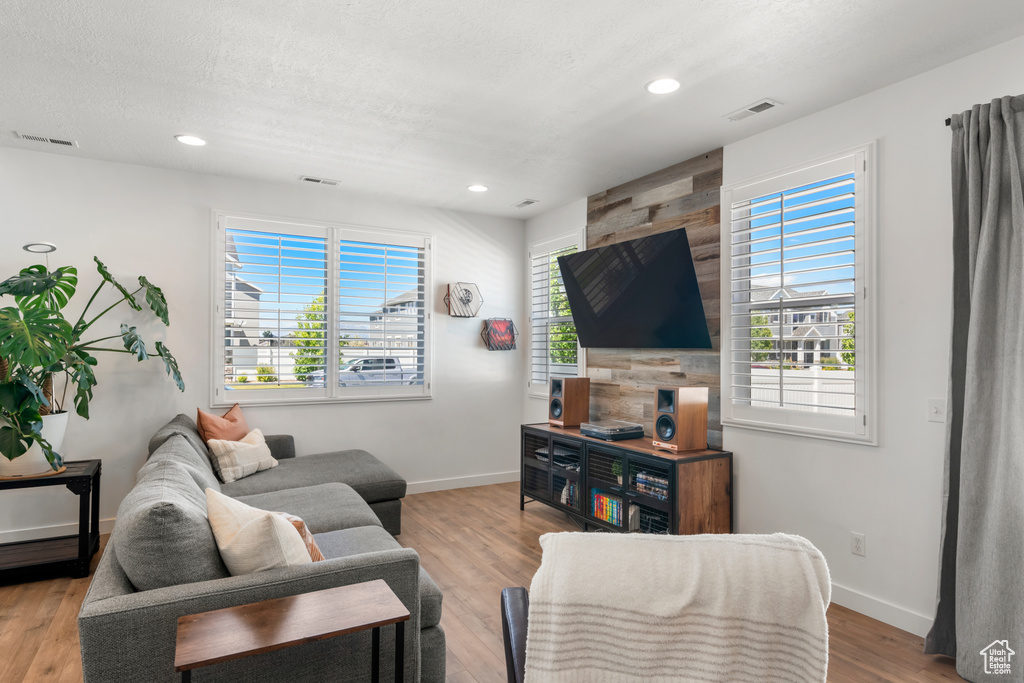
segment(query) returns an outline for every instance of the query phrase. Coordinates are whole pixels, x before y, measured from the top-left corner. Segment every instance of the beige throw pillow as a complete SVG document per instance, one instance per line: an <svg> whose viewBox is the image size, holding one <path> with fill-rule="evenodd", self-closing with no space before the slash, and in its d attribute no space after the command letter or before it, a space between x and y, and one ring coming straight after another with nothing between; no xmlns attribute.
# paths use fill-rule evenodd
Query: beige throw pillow
<svg viewBox="0 0 1024 683"><path fill-rule="evenodd" d="M312 560L300 533L293 524L278 514L252 507L213 490L206 488L207 514L221 557L230 574L234 576L283 567L309 564Z"/></svg>
<svg viewBox="0 0 1024 683"><path fill-rule="evenodd" d="M239 441L235 441L212 439L207 442L211 462L219 477L223 483L229 483L250 475L256 472L272 468L278 465L278 461L273 457L260 430L255 428Z"/></svg>

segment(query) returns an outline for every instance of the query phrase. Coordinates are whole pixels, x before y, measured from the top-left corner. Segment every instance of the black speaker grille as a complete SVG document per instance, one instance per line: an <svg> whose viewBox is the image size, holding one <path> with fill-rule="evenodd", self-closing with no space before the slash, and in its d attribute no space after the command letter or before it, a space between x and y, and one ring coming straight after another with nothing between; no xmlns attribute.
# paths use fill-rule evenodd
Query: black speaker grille
<svg viewBox="0 0 1024 683"><path fill-rule="evenodd" d="M676 427L674 419L667 415L660 415L656 421L655 425L655 429L658 440L666 442L671 441L676 433Z"/></svg>
<svg viewBox="0 0 1024 683"><path fill-rule="evenodd" d="M562 403L560 399L555 398L551 400L550 405L550 417L556 419L561 418L563 411Z"/></svg>

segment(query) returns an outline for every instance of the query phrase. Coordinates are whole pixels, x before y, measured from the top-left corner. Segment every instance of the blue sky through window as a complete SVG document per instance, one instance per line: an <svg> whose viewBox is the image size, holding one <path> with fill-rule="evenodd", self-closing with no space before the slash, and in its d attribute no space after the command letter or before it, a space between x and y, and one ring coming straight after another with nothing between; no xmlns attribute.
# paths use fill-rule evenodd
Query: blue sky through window
<svg viewBox="0 0 1024 683"><path fill-rule="evenodd" d="M854 175L851 173L752 200L750 212L749 257L751 283L757 287L791 287L800 293L825 292L832 294L852 293L854 276L854 239L855 217Z"/></svg>
<svg viewBox="0 0 1024 683"><path fill-rule="evenodd" d="M327 242L326 238L304 237L229 229L229 255L238 259L225 265L240 281L259 289L258 327L286 335L297 328L297 317L308 312L317 297L324 295L328 284ZM342 241L340 245L338 302L341 325L354 334L368 327L370 315L380 311L386 302L410 292L418 290L422 274L420 248ZM319 316L326 319L326 311Z"/></svg>

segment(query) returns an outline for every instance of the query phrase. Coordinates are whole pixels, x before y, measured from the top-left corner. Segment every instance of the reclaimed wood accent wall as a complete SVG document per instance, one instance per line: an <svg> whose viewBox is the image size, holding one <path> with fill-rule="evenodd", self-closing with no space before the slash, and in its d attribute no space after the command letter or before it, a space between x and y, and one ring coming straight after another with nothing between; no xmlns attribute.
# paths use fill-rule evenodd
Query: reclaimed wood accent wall
<svg viewBox="0 0 1024 683"><path fill-rule="evenodd" d="M710 447L722 446L720 395L720 337L721 315L720 288L720 189L722 181L723 149L718 149L588 197L587 247L592 248L682 228L687 231L713 347L709 350L648 349L587 349L587 374L591 380L591 419L621 419L643 423L646 435L652 435L654 414L654 389L658 386L705 386L709 388L708 439Z"/></svg>

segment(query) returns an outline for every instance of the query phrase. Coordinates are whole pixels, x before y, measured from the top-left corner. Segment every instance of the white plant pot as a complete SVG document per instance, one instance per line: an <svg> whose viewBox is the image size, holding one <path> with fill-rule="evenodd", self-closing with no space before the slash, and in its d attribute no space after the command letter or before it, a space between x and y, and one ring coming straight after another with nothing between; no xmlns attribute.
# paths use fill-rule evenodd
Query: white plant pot
<svg viewBox="0 0 1024 683"><path fill-rule="evenodd" d="M0 455L0 477L21 477L36 476L51 473L53 469L47 460L40 446L35 442L26 453L11 461ZM69 413L65 412L43 416L42 436L49 442L55 451L60 452L62 447L68 423Z"/></svg>

